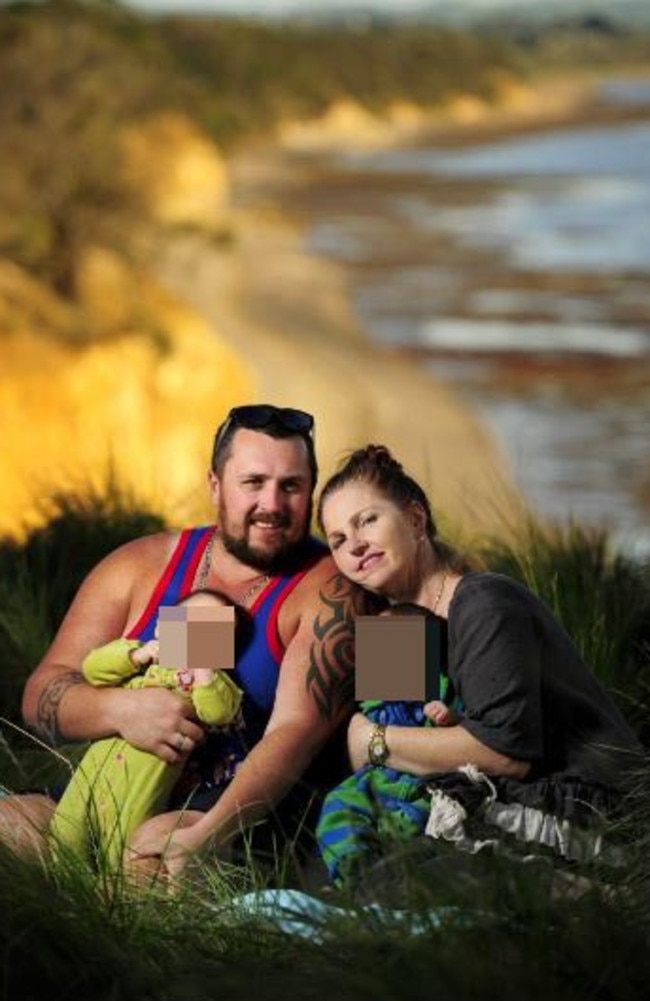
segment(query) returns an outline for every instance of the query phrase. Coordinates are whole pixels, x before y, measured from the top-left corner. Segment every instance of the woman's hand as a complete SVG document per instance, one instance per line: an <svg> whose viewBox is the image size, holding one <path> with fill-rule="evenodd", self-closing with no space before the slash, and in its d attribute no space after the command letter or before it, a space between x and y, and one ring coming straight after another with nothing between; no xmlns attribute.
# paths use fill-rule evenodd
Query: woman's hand
<svg viewBox="0 0 650 1001"><path fill-rule="evenodd" d="M373 728L373 723L369 720L361 713L355 713L352 717L349 724L347 736L348 751L352 768L356 771L364 765L368 763L368 745Z"/></svg>

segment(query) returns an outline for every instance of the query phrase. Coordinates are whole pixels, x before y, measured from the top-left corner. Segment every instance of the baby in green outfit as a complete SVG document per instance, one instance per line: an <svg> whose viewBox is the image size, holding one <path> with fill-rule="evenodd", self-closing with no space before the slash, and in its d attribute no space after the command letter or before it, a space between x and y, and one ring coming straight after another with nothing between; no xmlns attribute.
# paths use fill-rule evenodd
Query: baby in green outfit
<svg viewBox="0 0 650 1001"><path fill-rule="evenodd" d="M56 858L72 851L111 869L120 868L124 850L133 832L148 818L162 811L183 768L184 760L172 766L155 755L136 748L120 737L111 737L95 741L83 756L58 804L49 829L50 846ZM122 637L89 652L82 665L85 680L94 685L123 685L133 688L153 686L168 688L191 700L198 720L209 726L224 726L234 722L240 709L242 693L226 671L202 667L175 669L158 665L159 639L144 643ZM229 603L217 592L201 591L192 594L177 604L186 606L223 607Z"/></svg>

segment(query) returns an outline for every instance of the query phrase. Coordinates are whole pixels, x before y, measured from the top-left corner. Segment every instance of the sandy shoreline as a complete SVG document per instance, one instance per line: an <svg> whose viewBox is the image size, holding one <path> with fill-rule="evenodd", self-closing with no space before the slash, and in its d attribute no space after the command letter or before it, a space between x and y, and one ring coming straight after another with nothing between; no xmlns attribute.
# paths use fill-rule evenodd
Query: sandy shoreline
<svg viewBox="0 0 650 1001"><path fill-rule="evenodd" d="M353 313L346 274L337 265L309 254L302 243L305 224L291 214L291 191L309 175L309 155L303 159L277 145L252 148L230 161L235 203L232 219L235 241L227 251L196 235L174 239L160 256L159 275L167 286L201 312L253 370L257 384L256 399L307 408L317 420L317 450L323 476L327 476L346 450L371 440L388 444L429 492L440 521L467 539L486 532L503 533L522 514L521 500L508 475L505 462L490 437L449 388L438 383L403 352L382 350L373 344ZM441 143L457 144L505 132L581 121L593 112L593 100L584 81L572 86L553 85L552 96L542 88L530 101L495 110L479 124L429 121L410 136L413 142L439 135ZM403 129L395 132L395 141L404 141ZM332 135L333 147L342 139Z"/></svg>

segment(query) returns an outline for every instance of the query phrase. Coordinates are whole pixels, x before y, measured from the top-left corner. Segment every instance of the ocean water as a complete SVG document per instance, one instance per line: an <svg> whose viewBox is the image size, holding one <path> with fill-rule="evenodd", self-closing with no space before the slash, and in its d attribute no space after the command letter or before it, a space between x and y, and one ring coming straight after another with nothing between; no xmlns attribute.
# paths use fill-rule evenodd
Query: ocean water
<svg viewBox="0 0 650 1001"><path fill-rule="evenodd" d="M583 129L500 143L456 154L443 154L425 150L391 154L376 163L378 168L407 174L417 168L460 180L495 179L509 182L488 204L436 210L432 217L424 201L405 201L400 208L411 219L420 219L423 224L442 228L467 245L504 254L512 268L544 270L565 267L609 272L623 269L641 273L650 270L650 123L620 127Z"/></svg>
<svg viewBox="0 0 650 1001"><path fill-rule="evenodd" d="M635 554L650 555L650 85L617 80L609 85L612 101L648 105L648 121L554 130L455 150L424 147L340 156L329 166L347 179L336 201L314 217L311 247L348 265L361 318L378 342L418 347L435 377L451 382L493 431L533 509L546 517L608 527L617 546Z"/></svg>

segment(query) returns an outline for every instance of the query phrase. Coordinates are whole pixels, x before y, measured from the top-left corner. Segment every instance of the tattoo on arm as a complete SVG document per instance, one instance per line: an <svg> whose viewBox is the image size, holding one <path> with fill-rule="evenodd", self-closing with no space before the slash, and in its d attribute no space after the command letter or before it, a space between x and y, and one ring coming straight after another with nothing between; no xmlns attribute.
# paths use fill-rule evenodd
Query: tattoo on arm
<svg viewBox="0 0 650 1001"><path fill-rule="evenodd" d="M67 691L74 686L86 682L81 672L73 670L54 678L43 690L38 701L36 730L53 746L61 741L62 735L58 726L58 713L60 702Z"/></svg>
<svg viewBox="0 0 650 1001"><path fill-rule="evenodd" d="M309 666L305 685L317 704L320 713L324 718L332 719L340 708L354 701L354 617L360 614L369 614L371 610L367 606L367 595L340 574L336 574L328 581L320 592L320 598L327 611L318 615L314 622L313 628L315 639L311 646Z"/></svg>

